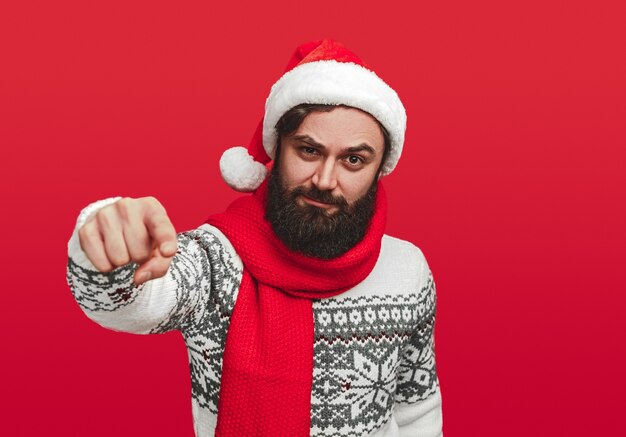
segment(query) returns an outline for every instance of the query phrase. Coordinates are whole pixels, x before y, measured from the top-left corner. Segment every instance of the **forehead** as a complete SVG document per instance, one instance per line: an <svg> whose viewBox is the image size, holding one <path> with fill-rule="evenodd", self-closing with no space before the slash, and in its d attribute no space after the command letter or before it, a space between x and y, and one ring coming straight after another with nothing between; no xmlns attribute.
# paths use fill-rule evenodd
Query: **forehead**
<svg viewBox="0 0 626 437"><path fill-rule="evenodd" d="M307 135L319 143L327 147L354 147L365 143L381 154L384 148L384 138L379 124L374 117L367 113L355 108L338 107L326 112L313 112L306 116L301 124L291 136Z"/></svg>

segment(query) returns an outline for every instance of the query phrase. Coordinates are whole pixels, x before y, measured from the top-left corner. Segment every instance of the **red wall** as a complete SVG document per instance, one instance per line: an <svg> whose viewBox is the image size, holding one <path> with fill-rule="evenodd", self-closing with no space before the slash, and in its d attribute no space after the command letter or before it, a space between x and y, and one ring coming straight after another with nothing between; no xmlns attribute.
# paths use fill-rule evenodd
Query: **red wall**
<svg viewBox="0 0 626 437"><path fill-rule="evenodd" d="M192 228L237 197L220 179L216 163L225 147L247 143L262 114L264 99L297 43L329 36L349 46L400 93L409 117L405 152L396 171L385 180L390 200L388 233L414 242L424 251L434 273L438 292L437 357L444 402L444 430L447 436L555 436L624 435L623 409L626 386L624 251L625 247L626 67L623 2L489 1L416 2L410 7L352 1L297 3L181 2L4 2L0 9L0 118L2 223L1 386L1 435L126 436L192 436L187 354L179 333L148 337L107 331L88 320L77 307L65 282L66 245L79 210L91 201L114 195L158 197L167 208L178 231Z"/></svg>

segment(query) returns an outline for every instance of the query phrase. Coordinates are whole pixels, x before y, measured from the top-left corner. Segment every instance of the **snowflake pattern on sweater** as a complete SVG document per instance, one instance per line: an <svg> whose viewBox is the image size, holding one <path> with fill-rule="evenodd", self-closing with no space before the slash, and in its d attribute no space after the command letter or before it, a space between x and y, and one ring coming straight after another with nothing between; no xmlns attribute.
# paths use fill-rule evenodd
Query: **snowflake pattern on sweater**
<svg viewBox="0 0 626 437"><path fill-rule="evenodd" d="M434 320L435 296L434 283L430 274L428 282L418 293L407 295L378 295L337 300L330 299L314 302L315 332L314 374L312 404L312 435L329 436L360 436L369 434L384 425L390 418L395 402L417 402L434 393L438 385L434 365L434 359L424 360L425 356L433 357L432 331Z"/></svg>

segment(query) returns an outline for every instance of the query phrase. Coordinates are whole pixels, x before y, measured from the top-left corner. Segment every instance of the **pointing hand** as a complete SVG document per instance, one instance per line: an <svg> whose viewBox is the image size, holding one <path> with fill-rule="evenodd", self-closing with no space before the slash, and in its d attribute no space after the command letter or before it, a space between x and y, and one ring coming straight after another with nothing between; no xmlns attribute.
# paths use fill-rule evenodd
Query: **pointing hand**
<svg viewBox="0 0 626 437"><path fill-rule="evenodd" d="M176 232L163 206L154 197L134 198L124 198L100 210L81 227L78 233L81 247L94 266L101 272L107 272L133 261L140 265L134 276L134 283L140 284L148 280L160 277L165 275L177 250L177 237Z"/></svg>

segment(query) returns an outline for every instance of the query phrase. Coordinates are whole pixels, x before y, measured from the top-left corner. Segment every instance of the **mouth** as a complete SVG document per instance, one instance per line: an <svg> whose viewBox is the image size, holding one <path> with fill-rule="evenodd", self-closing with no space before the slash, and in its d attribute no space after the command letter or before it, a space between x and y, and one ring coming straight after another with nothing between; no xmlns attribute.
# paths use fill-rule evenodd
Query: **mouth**
<svg viewBox="0 0 626 437"><path fill-rule="evenodd" d="M326 210L329 211L337 208L337 206L333 204L324 203L311 198L304 195L299 196L299 197L303 202Z"/></svg>

